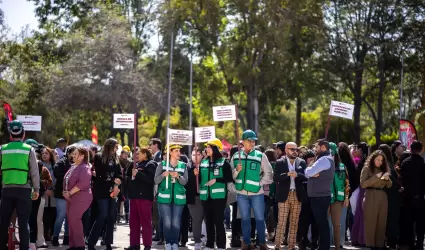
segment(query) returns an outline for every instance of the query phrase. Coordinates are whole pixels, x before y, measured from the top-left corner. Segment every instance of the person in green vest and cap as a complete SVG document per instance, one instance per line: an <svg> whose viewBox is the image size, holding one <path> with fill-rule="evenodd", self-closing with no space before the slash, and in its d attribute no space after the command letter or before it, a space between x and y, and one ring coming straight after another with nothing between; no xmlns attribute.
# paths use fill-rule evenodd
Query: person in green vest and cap
<svg viewBox="0 0 425 250"><path fill-rule="evenodd" d="M232 157L230 164L233 169L233 177L235 181L235 186L237 193L237 201L241 219L243 238L242 250L254 249L251 245L251 209L253 210L256 222L257 235L260 246L260 250L264 250L268 249L265 238L265 221L264 216L265 212L264 195L263 186L273 183L273 170L265 154L255 149L256 140L258 140L255 132L251 130L247 130L242 133L243 148Z"/></svg>
<svg viewBox="0 0 425 250"><path fill-rule="evenodd" d="M178 246L182 213L183 209L186 204L186 190L184 186L187 184L188 178L187 166L184 162L180 161L180 152L181 146L175 144L171 145L166 145L165 152L169 151L169 156L168 167L167 164L167 160L165 159L160 163L156 170L155 177L155 184L158 184L158 188L157 201L163 222L163 233L166 243L166 250L178 250Z"/></svg>
<svg viewBox="0 0 425 250"><path fill-rule="evenodd" d="M29 236L28 223L31 211L32 200L37 200L39 195L40 179L35 150L29 145L22 142L25 136L23 124L19 120L14 120L8 124L8 130L10 134L11 142L7 144L2 145L0 149L0 162L2 177L2 190L0 210L1 219L0 220L0 246L6 246L8 239L8 230L13 212L16 208L19 226L19 233L20 245L19 249L29 249Z"/></svg>
<svg viewBox="0 0 425 250"><path fill-rule="evenodd" d="M200 168L194 170L195 177L200 174L199 183L199 192L204 211L207 235L207 241L205 250L214 249L215 242L218 250L222 250L226 249L226 235L223 220L224 222L224 212L227 200L227 183L233 182L232 174L232 170L228 160L222 156L221 151L224 149L222 143L219 139L215 138L206 142L206 151L207 157L201 161Z"/></svg>
<svg viewBox="0 0 425 250"><path fill-rule="evenodd" d="M341 223L346 220L347 208L349 204L349 192L350 190L347 170L345 166L341 161L338 152L338 147L334 142L329 142L329 148L334 160L335 166L335 171L333 181L331 187L331 194L330 215L328 219L330 228L331 242L333 241L335 246L335 250L339 250L343 247L345 240L345 226L342 231Z"/></svg>

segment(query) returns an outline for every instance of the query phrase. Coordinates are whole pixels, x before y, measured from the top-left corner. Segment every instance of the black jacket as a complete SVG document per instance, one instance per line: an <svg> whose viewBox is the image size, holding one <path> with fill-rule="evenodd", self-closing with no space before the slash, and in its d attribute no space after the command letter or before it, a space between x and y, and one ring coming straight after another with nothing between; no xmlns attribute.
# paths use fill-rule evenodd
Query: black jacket
<svg viewBox="0 0 425 250"><path fill-rule="evenodd" d="M134 181L132 178L132 174L133 166L129 167L127 171L126 175L129 180L128 193L128 198L133 199L141 199L153 201L154 197L154 180L157 164L157 163L152 160L137 163L136 168L138 169L138 173L136 175Z"/></svg>
<svg viewBox="0 0 425 250"><path fill-rule="evenodd" d="M423 199L425 192L425 164L424 159L418 154L414 154L403 161L400 168L402 184L404 188L403 195L407 198L411 198L417 196Z"/></svg>
<svg viewBox="0 0 425 250"><path fill-rule="evenodd" d="M197 189L196 178L196 177L194 174L194 169L192 166L187 168L188 174L188 181L185 187L186 189L186 200L187 204L195 204L195 197L199 196L199 193Z"/></svg>
<svg viewBox="0 0 425 250"><path fill-rule="evenodd" d="M71 164L65 154L55 165L53 169L53 173L55 178L56 178L56 182L54 190L54 196L55 198L64 199L63 194L62 196L63 188L64 177L66 173L70 168Z"/></svg>
<svg viewBox="0 0 425 250"><path fill-rule="evenodd" d="M95 155L94 160L94 169L96 173L96 177L93 183L93 194L94 198L99 199L105 199L110 198L110 194L113 190L115 183L114 181L116 177L122 181L122 174L120 165L117 162L111 161L107 163L103 163L101 153Z"/></svg>
<svg viewBox="0 0 425 250"><path fill-rule="evenodd" d="M277 160L274 175L274 180L276 183L276 196L275 198L277 202L284 202L287 200L290 188L291 178L287 174L289 171L288 160L286 156ZM304 174L305 168L306 170L306 165L305 161L300 158L296 158L294 162L295 171L297 172L297 176L295 179L296 196L297 194L298 201L303 202L307 200L307 193L303 184L307 179Z"/></svg>

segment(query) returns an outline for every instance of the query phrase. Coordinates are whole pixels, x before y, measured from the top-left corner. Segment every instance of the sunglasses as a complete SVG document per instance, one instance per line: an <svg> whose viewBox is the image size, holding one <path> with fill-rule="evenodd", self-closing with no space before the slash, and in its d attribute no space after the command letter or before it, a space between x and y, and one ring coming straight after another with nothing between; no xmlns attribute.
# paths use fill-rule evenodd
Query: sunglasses
<svg viewBox="0 0 425 250"><path fill-rule="evenodd" d="M297 148L289 148L287 149L293 152L297 152L300 150Z"/></svg>

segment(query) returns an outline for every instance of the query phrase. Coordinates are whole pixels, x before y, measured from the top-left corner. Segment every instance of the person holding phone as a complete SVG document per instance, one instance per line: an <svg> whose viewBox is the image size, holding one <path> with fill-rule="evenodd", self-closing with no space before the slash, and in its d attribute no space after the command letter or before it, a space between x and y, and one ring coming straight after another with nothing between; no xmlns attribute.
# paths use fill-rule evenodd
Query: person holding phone
<svg viewBox="0 0 425 250"><path fill-rule="evenodd" d="M387 195L384 188L390 188L392 185L388 164L384 152L380 150L377 150L369 156L361 173L360 182L361 187L366 189L365 197L363 202L364 216L365 232L366 246L372 249L380 249L385 247L385 239L388 205Z"/></svg>

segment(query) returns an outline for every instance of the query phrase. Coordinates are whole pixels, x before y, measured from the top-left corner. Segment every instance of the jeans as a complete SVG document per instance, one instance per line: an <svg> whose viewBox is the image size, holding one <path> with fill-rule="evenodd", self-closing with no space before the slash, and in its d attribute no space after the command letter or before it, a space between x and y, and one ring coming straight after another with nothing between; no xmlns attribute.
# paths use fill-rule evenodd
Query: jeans
<svg viewBox="0 0 425 250"><path fill-rule="evenodd" d="M319 234L319 250L329 250L330 248L330 230L328 222L328 210L330 203L331 199L330 195L329 197L309 197L311 207L316 224L318 228Z"/></svg>
<svg viewBox="0 0 425 250"><path fill-rule="evenodd" d="M28 224L31 211L32 202L30 198L31 193L31 189L27 188L4 188L0 191L2 192L0 210L0 249L4 249L8 240L8 231L12 216L14 210L16 209L16 213L18 217L19 231L19 237L20 241L19 245L19 249L29 249L29 229Z"/></svg>
<svg viewBox="0 0 425 250"><path fill-rule="evenodd" d="M68 228L68 224L66 216L66 200L57 198L56 201L56 207L57 211L55 224L54 227L53 237L58 237L61 231L63 223L64 223L65 220L65 231L64 236L68 236L69 235Z"/></svg>
<svg viewBox="0 0 425 250"><path fill-rule="evenodd" d="M250 245L251 243L251 208L253 209L256 222L257 233L259 244L266 244L265 237L265 229L264 212L265 208L264 199L264 194L256 195L245 195L237 194L237 202L241 217L243 238L245 244Z"/></svg>
<svg viewBox="0 0 425 250"><path fill-rule="evenodd" d="M96 200L98 212L96 220L91 230L88 240L88 246L94 246L97 242L102 233L103 228L106 222L106 228L104 240L106 245L113 245L113 237L114 227L116 215L116 209L117 203L116 199L108 198L106 199L100 199Z"/></svg>
<svg viewBox="0 0 425 250"><path fill-rule="evenodd" d="M343 206L342 208L340 222L340 245L343 246L344 246L345 241L346 225L346 219L348 211L347 207ZM332 223L330 215L328 218L330 230L330 237L331 243L333 240L333 228Z"/></svg>
<svg viewBox="0 0 425 250"><path fill-rule="evenodd" d="M184 206L185 205L165 204L158 204L158 206L160 210L160 216L162 217L163 225L163 233L166 243L169 244L173 245L174 244L178 244L180 231L181 219L182 214Z"/></svg>
<svg viewBox="0 0 425 250"><path fill-rule="evenodd" d="M228 227L230 227L231 220L230 219L230 206L228 205L227 204L224 210L224 215L225 225Z"/></svg>

